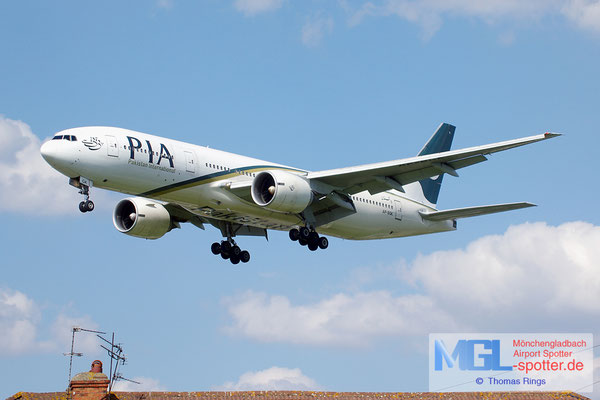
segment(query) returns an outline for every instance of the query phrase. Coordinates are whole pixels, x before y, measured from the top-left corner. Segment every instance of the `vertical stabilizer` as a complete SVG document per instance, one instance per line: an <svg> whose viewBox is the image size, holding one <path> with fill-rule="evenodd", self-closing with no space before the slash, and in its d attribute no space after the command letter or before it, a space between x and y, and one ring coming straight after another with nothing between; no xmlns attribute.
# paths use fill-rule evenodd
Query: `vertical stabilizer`
<svg viewBox="0 0 600 400"><path fill-rule="evenodd" d="M443 172L440 175L429 178L407 185L408 192L414 198L434 207L437 203L438 198L443 178ZM448 151L450 150L456 127L446 123L442 123L433 135L418 154L418 156L422 156L432 154Z"/></svg>

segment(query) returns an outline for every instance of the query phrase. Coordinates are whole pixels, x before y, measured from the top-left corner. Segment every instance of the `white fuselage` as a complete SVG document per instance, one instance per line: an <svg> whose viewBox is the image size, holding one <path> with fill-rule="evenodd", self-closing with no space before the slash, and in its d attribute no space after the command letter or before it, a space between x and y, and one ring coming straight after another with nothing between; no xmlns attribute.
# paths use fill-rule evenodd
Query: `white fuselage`
<svg viewBox="0 0 600 400"><path fill-rule="evenodd" d="M178 204L197 214L216 219L269 229L286 230L303 225L302 219L296 214L273 211L255 204L251 199L242 199L229 190L229 186L251 181L258 172L268 170L281 170L305 176L307 171L230 153L125 129L109 127L85 127L65 130L56 135L76 136L76 140L52 140L44 144L42 151L46 159L55 169L72 178L83 177L92 181L95 187ZM375 239L408 236L455 230L455 221L429 221L422 218L418 211L432 211L431 207L417 201L398 191L391 190L372 195L365 191L351 196L357 212L353 214L318 227L319 233L349 239Z"/></svg>

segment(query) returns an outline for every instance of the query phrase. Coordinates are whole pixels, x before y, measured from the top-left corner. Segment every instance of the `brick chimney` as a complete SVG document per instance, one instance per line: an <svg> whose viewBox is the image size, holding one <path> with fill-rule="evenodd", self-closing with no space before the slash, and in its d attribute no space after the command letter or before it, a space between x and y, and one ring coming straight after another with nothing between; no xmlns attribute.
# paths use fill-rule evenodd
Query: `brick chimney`
<svg viewBox="0 0 600 400"><path fill-rule="evenodd" d="M92 369L88 372L80 373L74 376L71 381L69 386L69 390L72 400L100 400L106 397L109 384L109 379L102 371L102 364L99 360L95 360L92 364Z"/></svg>

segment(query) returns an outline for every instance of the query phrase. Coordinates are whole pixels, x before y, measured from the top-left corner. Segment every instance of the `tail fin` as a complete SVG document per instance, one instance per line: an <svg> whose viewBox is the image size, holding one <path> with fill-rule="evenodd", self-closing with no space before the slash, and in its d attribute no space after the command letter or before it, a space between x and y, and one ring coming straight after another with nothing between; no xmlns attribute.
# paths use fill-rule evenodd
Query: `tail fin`
<svg viewBox="0 0 600 400"><path fill-rule="evenodd" d="M434 178L428 178L406 186L410 191L410 195L417 199L422 201L434 207L437 203L443 177L443 173ZM443 152L450 150L456 127L446 123L442 123L433 135L418 154L420 156Z"/></svg>

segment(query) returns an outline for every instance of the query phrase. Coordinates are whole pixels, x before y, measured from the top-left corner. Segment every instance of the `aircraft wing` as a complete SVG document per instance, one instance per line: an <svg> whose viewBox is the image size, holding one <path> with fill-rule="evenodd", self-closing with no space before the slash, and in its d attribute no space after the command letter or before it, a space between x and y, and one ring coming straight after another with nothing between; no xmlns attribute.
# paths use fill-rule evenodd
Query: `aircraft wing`
<svg viewBox="0 0 600 400"><path fill-rule="evenodd" d="M165 203L164 206L170 214L173 227L179 227L177 223L185 222L189 222L201 229L204 230L204 223L210 222L206 218L191 211L178 204L174 203Z"/></svg>
<svg viewBox="0 0 600 400"><path fill-rule="evenodd" d="M164 206L170 214L172 223L171 229L175 228L179 228L179 224L183 222L188 222L203 230L205 229L204 224L208 223L221 230L224 237L229 233L233 236L263 236L268 239L268 237L266 229L256 227L237 223L231 223L228 227L226 222L195 213L180 205L175 203L166 203ZM230 228L230 232L226 231Z"/></svg>
<svg viewBox="0 0 600 400"><path fill-rule="evenodd" d="M418 213L425 219L433 221L440 221L454 219L471 217L507 211L536 206L535 204L524 202L517 203L509 203L493 205L479 206L437 211L429 211L431 212L423 211Z"/></svg>
<svg viewBox="0 0 600 400"><path fill-rule="evenodd" d="M445 173L458 177L456 170L488 160L486 155L556 137L561 135L554 133L547 133L528 137L468 148L385 162L314 172L309 172L306 178L313 182L321 183L340 191L344 193L353 194L366 190L373 194L392 189L404 191L402 186L414 182ZM324 190L325 194L332 190Z"/></svg>

